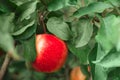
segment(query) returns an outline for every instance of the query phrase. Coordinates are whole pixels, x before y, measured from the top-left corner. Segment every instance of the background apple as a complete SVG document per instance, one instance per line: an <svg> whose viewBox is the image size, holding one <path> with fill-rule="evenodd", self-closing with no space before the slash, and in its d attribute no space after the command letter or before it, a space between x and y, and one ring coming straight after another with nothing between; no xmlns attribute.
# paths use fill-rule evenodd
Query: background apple
<svg viewBox="0 0 120 80"><path fill-rule="evenodd" d="M36 49L37 55L35 60L32 65L35 70L37 71L46 72L48 73L56 71L62 67L65 62L65 61L67 57L67 51L68 53L67 47L65 43L65 42L53 35L49 34L40 34L36 36Z"/></svg>

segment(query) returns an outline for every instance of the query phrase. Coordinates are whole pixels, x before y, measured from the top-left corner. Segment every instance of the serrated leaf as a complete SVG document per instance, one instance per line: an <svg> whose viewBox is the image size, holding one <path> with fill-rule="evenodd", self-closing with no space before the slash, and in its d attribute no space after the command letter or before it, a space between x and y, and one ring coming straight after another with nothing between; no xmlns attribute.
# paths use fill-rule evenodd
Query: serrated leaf
<svg viewBox="0 0 120 80"><path fill-rule="evenodd" d="M83 7L77 10L73 15L74 16L78 18L82 16L87 14L98 13L102 13L105 9L112 8L112 5L108 4L109 3L99 2L95 2L90 4L86 7Z"/></svg>
<svg viewBox="0 0 120 80"><path fill-rule="evenodd" d="M28 24L24 26L21 27L24 27L19 30L11 34L14 36L16 36L22 34L24 32L35 23L35 20L32 21L28 23L30 24Z"/></svg>
<svg viewBox="0 0 120 80"><path fill-rule="evenodd" d="M71 52L78 58L81 64L87 64L87 60L88 54L90 50L90 48L89 47L81 48L75 48L75 46L71 44L68 44L68 47Z"/></svg>
<svg viewBox="0 0 120 80"><path fill-rule="evenodd" d="M55 17L51 17L53 18L49 18L49 20L47 22L47 28L50 32L54 34L60 38L64 40L69 40L71 35L71 32L67 23L66 23L59 18Z"/></svg>
<svg viewBox="0 0 120 80"><path fill-rule="evenodd" d="M32 36L36 31L36 27L38 26L34 25L30 27L25 30L22 34L16 36L12 36L16 39L14 40L25 40Z"/></svg>
<svg viewBox="0 0 120 80"><path fill-rule="evenodd" d="M77 21L73 21L75 22L72 24L72 31L74 32L74 36L75 40L74 38L75 42L76 47L81 47L86 45L89 41L92 35L93 31L93 25L91 21L92 20L81 20Z"/></svg>
<svg viewBox="0 0 120 80"><path fill-rule="evenodd" d="M20 14L19 20L21 21L25 19L30 19L30 15L35 12L38 1L36 0L32 1L30 1L19 6L17 9L16 13L19 14Z"/></svg>
<svg viewBox="0 0 120 80"><path fill-rule="evenodd" d="M112 52L108 54L99 61L96 62L96 64L102 66L106 68L119 67L120 65L120 60L119 62L120 58L120 52L118 52L112 53Z"/></svg>
<svg viewBox="0 0 120 80"><path fill-rule="evenodd" d="M26 61L30 62L34 61L36 57L36 53L35 42L35 35L32 36L32 37L26 40L22 41L22 42L24 49L24 56Z"/></svg>
<svg viewBox="0 0 120 80"><path fill-rule="evenodd" d="M48 5L48 10L51 11L55 11L68 6L76 5L77 1L78 0L55 0L51 1Z"/></svg>
<svg viewBox="0 0 120 80"><path fill-rule="evenodd" d="M103 19L103 23L101 24L105 24L101 26L99 31L96 37L97 42L100 44L105 52L106 53L108 53L112 48L116 47L117 51L120 51L120 34L119 36L120 31L120 27L117 25L120 25L120 17L117 17L113 15L109 16Z"/></svg>

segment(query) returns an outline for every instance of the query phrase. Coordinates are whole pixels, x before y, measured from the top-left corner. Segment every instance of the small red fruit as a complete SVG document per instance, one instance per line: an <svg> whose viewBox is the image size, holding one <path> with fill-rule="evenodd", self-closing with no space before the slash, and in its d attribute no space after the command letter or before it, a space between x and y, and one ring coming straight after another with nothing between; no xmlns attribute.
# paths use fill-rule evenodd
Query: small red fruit
<svg viewBox="0 0 120 80"><path fill-rule="evenodd" d="M36 71L41 72L45 72L49 73L54 72L60 69L63 65L64 64L67 57L68 52L67 47L64 41L63 41L57 37L53 35L49 34L40 34L36 36L36 49L37 55L35 60L32 64L33 67Z"/></svg>

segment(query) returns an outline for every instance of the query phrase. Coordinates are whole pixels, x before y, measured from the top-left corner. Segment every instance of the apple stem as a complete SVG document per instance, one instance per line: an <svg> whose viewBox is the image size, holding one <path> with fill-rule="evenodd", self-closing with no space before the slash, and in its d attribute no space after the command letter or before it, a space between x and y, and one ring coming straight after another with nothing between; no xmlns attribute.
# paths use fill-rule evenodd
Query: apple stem
<svg viewBox="0 0 120 80"><path fill-rule="evenodd" d="M44 32L44 33L48 33L46 31L46 26L44 22L44 17L40 12L39 14L39 18L40 22L42 25Z"/></svg>
<svg viewBox="0 0 120 80"><path fill-rule="evenodd" d="M7 53L5 57L5 59L1 68L0 73L0 80L2 80L2 78L3 78L7 68L10 62L10 58L11 59L9 55L9 53Z"/></svg>

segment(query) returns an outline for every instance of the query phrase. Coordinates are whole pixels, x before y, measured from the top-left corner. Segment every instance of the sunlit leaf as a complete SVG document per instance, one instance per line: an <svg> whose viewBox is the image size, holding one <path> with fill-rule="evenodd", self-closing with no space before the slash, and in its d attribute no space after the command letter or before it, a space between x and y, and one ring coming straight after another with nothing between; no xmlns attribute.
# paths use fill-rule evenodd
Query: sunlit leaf
<svg viewBox="0 0 120 80"><path fill-rule="evenodd" d="M54 34L60 38L64 40L66 40L70 39L71 33L71 32L67 23L66 23L60 19L56 17L52 17L51 19L50 17L47 23L47 28L50 32Z"/></svg>
<svg viewBox="0 0 120 80"><path fill-rule="evenodd" d="M65 7L75 5L77 2L77 0L54 0L50 2L48 6L48 10L51 11L55 11Z"/></svg>
<svg viewBox="0 0 120 80"><path fill-rule="evenodd" d="M25 19L30 19L31 16L30 15L35 12L38 1L36 0L32 1L30 1L19 6L17 9L16 13L20 15L19 20L21 21Z"/></svg>
<svg viewBox="0 0 120 80"><path fill-rule="evenodd" d="M93 25L91 21L92 20L89 20L85 19L87 20L83 19L85 20L74 21L72 25L72 30L74 34L74 39L76 47L81 47L86 45L89 41L92 35L93 31Z"/></svg>
<svg viewBox="0 0 120 80"><path fill-rule="evenodd" d="M86 7L83 7L77 10L73 15L74 16L78 18L84 15L89 14L98 13L102 13L105 9L112 8L112 5L108 4L109 3L99 2L95 2L90 4Z"/></svg>

